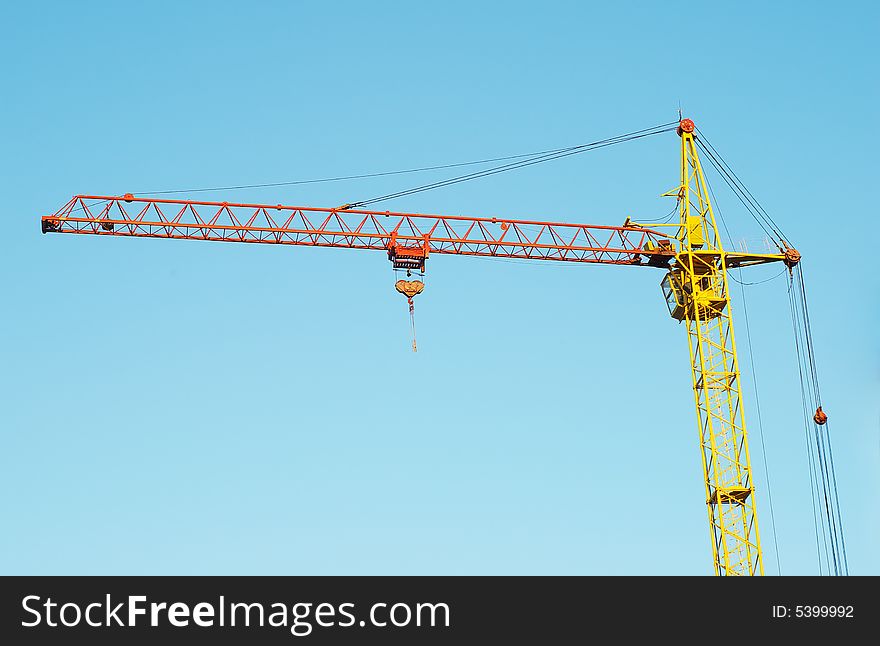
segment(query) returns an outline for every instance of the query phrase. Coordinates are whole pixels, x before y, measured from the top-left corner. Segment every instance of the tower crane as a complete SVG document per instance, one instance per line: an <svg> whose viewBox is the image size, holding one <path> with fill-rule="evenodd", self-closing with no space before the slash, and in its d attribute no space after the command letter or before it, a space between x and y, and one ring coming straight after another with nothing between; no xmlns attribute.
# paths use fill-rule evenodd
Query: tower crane
<svg viewBox="0 0 880 646"><path fill-rule="evenodd" d="M724 249L699 156L694 121L682 119L672 127L680 137L680 184L667 194L676 198L678 217L672 224L651 226L627 219L622 226L593 225L369 210L358 204L329 208L138 197L129 193L119 196L77 195L54 214L41 217L42 232L290 245L383 251L395 269L423 274L430 255L437 254L620 265L648 268L662 272L661 289L672 318L685 324L714 570L716 575L762 575L764 570L736 344L734 336L728 273L731 269L769 263L784 263L790 270L800 262L800 254L784 242L775 253L754 253ZM407 297L412 311L412 298L424 288L421 281L398 281L397 289Z"/></svg>

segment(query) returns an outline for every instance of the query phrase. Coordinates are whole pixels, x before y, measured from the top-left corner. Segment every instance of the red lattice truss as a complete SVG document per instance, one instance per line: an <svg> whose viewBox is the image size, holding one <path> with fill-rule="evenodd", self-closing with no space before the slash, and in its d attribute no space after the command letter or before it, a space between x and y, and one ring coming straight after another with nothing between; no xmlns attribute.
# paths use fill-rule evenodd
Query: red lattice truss
<svg viewBox="0 0 880 646"><path fill-rule="evenodd" d="M625 227L424 214L257 204L86 195L77 195L54 214L42 218L43 232L273 244L376 250L386 251L393 260L395 255L428 257L429 253L628 265L664 266L671 255L669 244L662 233L634 225Z"/></svg>

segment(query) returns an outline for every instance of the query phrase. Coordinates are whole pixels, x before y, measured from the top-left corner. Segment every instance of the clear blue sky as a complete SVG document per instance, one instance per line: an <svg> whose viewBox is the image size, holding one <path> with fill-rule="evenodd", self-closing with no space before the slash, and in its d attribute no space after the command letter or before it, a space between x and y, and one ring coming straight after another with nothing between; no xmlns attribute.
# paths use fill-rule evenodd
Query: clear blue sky
<svg viewBox="0 0 880 646"><path fill-rule="evenodd" d="M698 124L803 253L824 402L833 420L835 458L852 573L878 574L880 451L877 232L869 188L876 180L876 3L812 3L478 3L445 1L441 3L17 3L3 8L2 59L2 318L0 322L0 485L4 493L0 572L39 574L705 574L712 570L684 330L667 316L657 271L434 257L416 310L420 352L411 353L405 301L393 291L393 274L383 253L39 234L39 219L78 193L111 193L293 180L448 163L576 144L674 120L679 106ZM674 204L658 195L678 183L678 138L672 133L386 204L393 209L611 224L665 215ZM746 288L782 573L817 573L816 550L785 279ZM449 175L449 171L364 181L233 192L208 196L330 207ZM767 571L777 572L750 367L743 361ZM716 177L719 203L735 239L757 239L759 230ZM735 317L744 343L742 294L735 289ZM749 274L755 281L773 276L769 267Z"/></svg>

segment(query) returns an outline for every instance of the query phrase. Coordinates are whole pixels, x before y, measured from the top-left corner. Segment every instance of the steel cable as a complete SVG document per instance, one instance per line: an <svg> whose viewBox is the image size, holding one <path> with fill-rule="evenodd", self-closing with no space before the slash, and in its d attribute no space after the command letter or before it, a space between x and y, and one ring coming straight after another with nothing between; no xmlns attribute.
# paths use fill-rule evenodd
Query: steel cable
<svg viewBox="0 0 880 646"><path fill-rule="evenodd" d="M661 124L657 126L610 138L538 155L530 158L496 167L483 170L379 196L346 204L344 208L360 208L375 203L447 186L533 165L629 141L667 132L672 130L671 124Z"/></svg>

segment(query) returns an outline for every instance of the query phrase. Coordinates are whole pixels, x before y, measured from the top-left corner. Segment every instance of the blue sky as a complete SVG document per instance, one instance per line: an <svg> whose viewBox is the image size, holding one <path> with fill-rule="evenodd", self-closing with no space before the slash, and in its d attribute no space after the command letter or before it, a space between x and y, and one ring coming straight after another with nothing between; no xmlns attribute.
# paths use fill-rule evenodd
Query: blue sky
<svg viewBox="0 0 880 646"><path fill-rule="evenodd" d="M880 476L878 291L869 189L877 174L875 44L876 6L868 2L692 4L642 3L444 3L87 3L16 4L3 9L3 234L0 240L5 312L0 325L0 471L6 529L0 538L0 573L17 574L708 574L711 561L684 330L668 317L653 270L434 257L415 310L421 350L411 353L405 301L393 290L394 275L382 253L167 241L40 235L38 221L77 193L120 193L305 179L464 161L577 144L674 120L679 108L695 120L803 254L823 398L833 422L835 456L851 573L880 574L877 494ZM678 138L672 133L386 203L389 209L609 224L665 215L674 205L660 195L678 183ZM745 288L775 521L774 542L750 365L743 365L767 572L789 574L817 573L816 547L785 280L781 278ZM330 207L449 176L438 173L201 195ZM715 177L717 199L734 238L757 241L761 231ZM742 292L733 291L739 342L744 343ZM777 270L763 267L750 280L770 278Z"/></svg>

